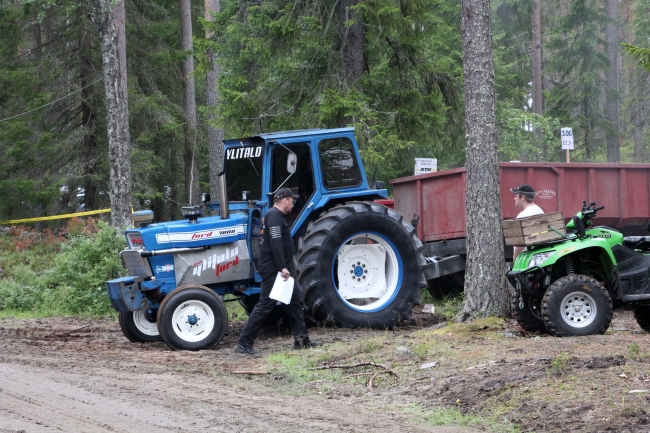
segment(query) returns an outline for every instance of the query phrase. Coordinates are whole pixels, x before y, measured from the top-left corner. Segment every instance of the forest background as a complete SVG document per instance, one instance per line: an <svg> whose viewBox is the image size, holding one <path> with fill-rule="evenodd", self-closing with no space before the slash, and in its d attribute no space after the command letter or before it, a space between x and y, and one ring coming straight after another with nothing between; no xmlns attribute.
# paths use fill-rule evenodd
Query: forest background
<svg viewBox="0 0 650 433"><path fill-rule="evenodd" d="M184 151L189 133L195 146L201 191L209 191L208 126L220 129L227 138L288 129L355 126L369 181L412 175L414 157L437 157L440 170L464 165L465 149L460 1L452 0L311 0L302 2L223 0L211 23L204 20L204 1L191 0L193 49L198 116L197 129L187 128L184 66L189 53L181 49L181 2L163 0L125 0L126 35L133 208L152 208L158 221L179 217L180 203L188 203ZM492 18L500 161L565 161L559 137L560 126L573 127L576 145L573 162L649 162L650 76L624 48L624 43L644 48L650 46L650 0L494 0ZM86 2L67 0L0 1L0 220L108 208L109 171L105 100L100 44ZM208 52L214 52L221 72L218 81L219 100L216 108L207 103Z"/></svg>

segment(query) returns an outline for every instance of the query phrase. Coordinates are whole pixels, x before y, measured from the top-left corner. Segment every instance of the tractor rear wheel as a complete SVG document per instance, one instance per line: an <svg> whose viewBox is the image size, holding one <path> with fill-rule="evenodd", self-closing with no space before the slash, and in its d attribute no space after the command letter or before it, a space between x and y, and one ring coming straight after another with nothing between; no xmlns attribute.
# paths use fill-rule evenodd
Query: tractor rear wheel
<svg viewBox="0 0 650 433"><path fill-rule="evenodd" d="M585 275L573 274L558 279L547 289L542 302L542 314L549 334L560 337L565 336L582 336L600 334L604 334L610 325L613 313L613 303L607 290L596 280Z"/></svg>
<svg viewBox="0 0 650 433"><path fill-rule="evenodd" d="M156 321L152 322L148 320L146 314L149 307L148 303L145 302L143 306L138 310L131 312L119 312L119 324L122 331L129 341L138 343L141 342L157 342L161 340Z"/></svg>
<svg viewBox="0 0 650 433"><path fill-rule="evenodd" d="M165 297L160 306L157 319L158 327L163 340L172 350L189 350L194 351L211 349L219 343L226 331L228 319L225 305L221 297L207 287L196 285L185 285L177 288Z"/></svg>
<svg viewBox="0 0 650 433"><path fill-rule="evenodd" d="M420 289L427 285L421 270L427 265L422 254L423 245L416 236L415 229L397 212L377 203L361 202L353 202L332 208L309 226L305 235L299 242L298 269L298 278L305 292L306 317L317 322L346 327L368 327L378 329L392 328L402 319L410 319L414 304L420 304Z"/></svg>

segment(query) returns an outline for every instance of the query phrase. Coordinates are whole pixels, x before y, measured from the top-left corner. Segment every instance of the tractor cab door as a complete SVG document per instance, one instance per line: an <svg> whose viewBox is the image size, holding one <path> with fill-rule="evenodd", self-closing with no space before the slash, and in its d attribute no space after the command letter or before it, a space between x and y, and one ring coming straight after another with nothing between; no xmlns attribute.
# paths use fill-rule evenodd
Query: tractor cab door
<svg viewBox="0 0 650 433"><path fill-rule="evenodd" d="M310 197L314 194L315 186L313 172L313 161L310 149L309 143L278 144L273 148L271 158L271 187L270 191L273 192L282 187L291 189L294 194L299 195L294 204L294 208L290 214L286 216L287 223L292 226L309 201ZM269 205L272 206L272 199Z"/></svg>

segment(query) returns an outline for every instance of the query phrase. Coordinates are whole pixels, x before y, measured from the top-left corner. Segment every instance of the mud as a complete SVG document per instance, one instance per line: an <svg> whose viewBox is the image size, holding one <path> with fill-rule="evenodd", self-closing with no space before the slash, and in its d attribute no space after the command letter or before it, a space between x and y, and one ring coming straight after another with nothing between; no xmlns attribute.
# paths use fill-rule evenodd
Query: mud
<svg viewBox="0 0 650 433"><path fill-rule="evenodd" d="M67 319L37 320L2 319L0 333L0 432L193 432L200 431L223 432L257 432L280 431L322 432L327 431L357 432L376 431L388 432L397 431L452 433L471 433L479 430L450 427L429 427L412 423L405 414L380 411L381 401L361 395L335 399L319 395L290 395L263 383L255 382L230 373L235 371L259 369L263 358L249 358L233 352L233 347L241 325L232 326L223 342L215 350L200 352L172 352L162 343L134 344L127 341L114 321ZM273 340L261 341L260 347L265 350L286 350L292 341L285 336L275 335Z"/></svg>
<svg viewBox="0 0 650 433"><path fill-rule="evenodd" d="M326 389L313 382L298 392L279 374L242 375L238 372L267 372L265 357L246 357L232 351L242 324L230 325L228 333L215 350L199 352L172 352L162 343L136 344L127 341L114 320L38 319L0 319L0 432L183 432L188 431L243 432L292 431L395 432L475 433L480 429L461 427L432 427L416 423L408 413L396 408L415 403L426 409L452 406L467 414L488 414L521 431L556 432L650 432L650 420L647 413L650 396L650 338L639 330L631 314L618 311L607 335L562 339L524 333L514 322L506 322L500 330L478 329L468 335L458 335L450 328L433 329L434 320L422 315L393 332L326 328L312 329L312 336L330 345L349 346L381 336L383 344L374 354L379 362L403 366L399 380L384 381L373 389L353 382L330 383ZM289 351L292 340L288 335L272 331L264 333L256 346L265 354ZM420 358L394 350L397 344L413 349L416 341L436 343L431 352ZM434 368L420 369L425 362L438 362Z"/></svg>

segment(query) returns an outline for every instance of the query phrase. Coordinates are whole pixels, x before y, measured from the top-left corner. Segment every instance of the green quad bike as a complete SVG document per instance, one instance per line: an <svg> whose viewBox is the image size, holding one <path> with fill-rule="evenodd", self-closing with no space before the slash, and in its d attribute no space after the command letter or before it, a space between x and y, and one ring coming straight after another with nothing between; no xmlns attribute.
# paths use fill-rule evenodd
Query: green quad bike
<svg viewBox="0 0 650 433"><path fill-rule="evenodd" d="M546 331L553 336L581 336L605 333L611 323L613 310L620 307L633 310L635 319L643 330L650 333L650 236L626 237L616 230L605 226L591 227L591 220L604 206L597 207L595 202L588 206L583 201L583 207L566 226L567 232L561 239L530 246L521 252L506 275L515 290L512 299L512 311L519 324L527 331ZM646 228L650 232L650 220Z"/></svg>

